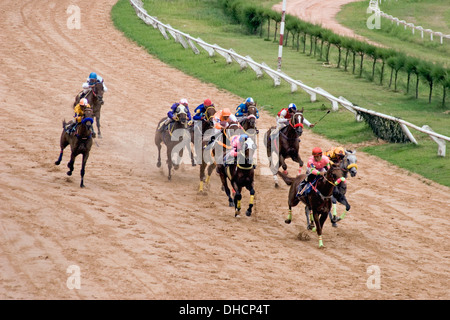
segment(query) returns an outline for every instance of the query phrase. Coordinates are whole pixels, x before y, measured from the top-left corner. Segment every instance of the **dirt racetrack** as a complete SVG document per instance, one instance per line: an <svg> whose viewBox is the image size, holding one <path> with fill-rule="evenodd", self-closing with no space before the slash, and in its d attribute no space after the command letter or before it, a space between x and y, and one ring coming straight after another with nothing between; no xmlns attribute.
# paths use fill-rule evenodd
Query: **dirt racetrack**
<svg viewBox="0 0 450 320"><path fill-rule="evenodd" d="M292 224L283 223L287 213L287 185L274 189L271 176L257 175L255 214L251 217L234 218L234 211L228 207L217 176L212 176L212 190L205 196L197 194L199 168L186 164L176 171L171 182L166 179L166 169L157 169L153 139L156 122L176 99L187 98L193 108L209 96L219 106L236 107L241 98L189 77L157 60L125 38L111 25L110 11L116 0L81 1L55 0L24 1L2 0L0 4L1 47L0 100L0 299L450 299L449 209L450 189L408 173L372 156L358 152L358 175L348 181L348 197L353 209L336 229L327 220L324 232L325 249L319 250L316 235L311 233L311 241L297 241L297 235L306 226L302 208L296 207ZM76 160L73 176L66 176L69 149L65 152L62 164L56 167L62 119L72 118L71 102L91 70L103 76L108 87L102 112L103 136L92 148L85 178L86 189L79 188L80 157ZM314 145L325 149L335 144L306 130L302 137L301 156L305 161ZM74 3L81 8L81 29L68 29L66 9ZM80 267L81 289L69 289L67 268L73 265ZM369 286L372 266L380 267L379 288ZM265 129L274 123L274 119L263 113L258 126ZM249 195L245 191L242 205L247 206Z"/></svg>

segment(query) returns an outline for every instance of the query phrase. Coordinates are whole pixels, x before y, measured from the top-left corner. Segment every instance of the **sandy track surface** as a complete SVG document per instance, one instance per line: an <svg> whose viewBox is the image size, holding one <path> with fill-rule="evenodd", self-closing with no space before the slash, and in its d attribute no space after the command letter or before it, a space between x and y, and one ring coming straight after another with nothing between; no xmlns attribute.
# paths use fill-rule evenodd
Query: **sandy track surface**
<svg viewBox="0 0 450 320"><path fill-rule="evenodd" d="M297 16L303 20L316 24L333 31L338 35L350 37L354 38L374 44L377 43L370 41L366 38L357 34L352 30L338 23L335 17L343 5L353 2L360 1L358 0L286 0L286 13L295 16ZM282 2L273 6L273 9L282 12ZM366 11L360 14L366 15Z"/></svg>
<svg viewBox="0 0 450 320"><path fill-rule="evenodd" d="M174 174L172 182L166 179L167 170L156 168L156 150L153 140L156 121L165 114L173 101L185 96L193 107L209 96L220 106L235 107L243 99L192 78L160 62L126 39L114 28L110 19L110 9L116 0L78 1L82 18L80 31L67 28L67 9L74 1L21 1L5 0L0 3L1 48L0 182L0 299L449 299L449 219L450 189L427 181L362 152L358 153L359 175L349 180L349 200L353 208L336 229L327 221L324 232L325 249L319 250L316 235L311 233L311 241L297 241L297 235L306 226L302 208L296 207L292 224L283 223L287 213L287 185L274 189L271 176L257 175L255 214L251 217L234 218L234 211L228 207L217 176L212 176L212 188L207 196L197 195L198 169L185 164ZM80 157L76 162L73 177L65 175L70 152L66 150L61 166L54 165L59 153L61 121L72 117L71 102L90 71L96 71L105 78L108 88L103 109L103 138L92 148L85 178L86 189L79 189ZM305 161L313 146L318 145L325 149L334 144L305 129L301 146L301 156ZM67 289L67 267L77 265L81 272L81 289ZM381 269L381 289L369 289L366 284L369 277L368 268L374 265ZM265 129L274 123L274 119L263 113L258 126ZM244 192L243 206L247 206L249 195Z"/></svg>

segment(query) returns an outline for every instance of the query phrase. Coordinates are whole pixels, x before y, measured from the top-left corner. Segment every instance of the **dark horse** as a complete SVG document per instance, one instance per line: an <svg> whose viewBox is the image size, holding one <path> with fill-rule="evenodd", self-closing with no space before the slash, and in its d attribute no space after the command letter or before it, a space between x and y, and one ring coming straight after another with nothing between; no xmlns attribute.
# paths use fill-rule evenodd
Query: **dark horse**
<svg viewBox="0 0 450 320"><path fill-rule="evenodd" d="M200 172L200 181L198 193L202 193L209 188L209 186L211 175L215 167L214 161L209 162L205 161L205 158L203 154L204 149L208 143L210 137L207 135L207 131L213 128L213 117L216 112L214 105L207 107L203 117L201 121L195 121L195 125L192 127L191 134L191 142L193 143L197 156L197 157L201 157ZM207 168L208 166L207 175L205 175L206 166Z"/></svg>
<svg viewBox="0 0 450 320"><path fill-rule="evenodd" d="M306 174L301 174L294 178L292 178L281 172L277 172L290 187L288 197L289 214L285 222L289 224L292 220L292 207L296 207L301 200L305 205L305 212L309 222L310 211L312 210L312 213L319 239L319 248L323 247L322 234L323 225L327 218L331 208L331 198L334 189L345 182L344 173L340 166L333 164L325 174L318 177L313 185L312 190L306 195L299 195L299 184L306 178Z"/></svg>
<svg viewBox="0 0 450 320"><path fill-rule="evenodd" d="M186 147L191 150L190 146L191 138L188 127L187 110L183 105L179 105L176 110L177 117L176 121L172 122L162 130L159 129L160 125L166 118L161 119L158 124L155 134L155 143L158 149L158 153L157 168L161 167L161 144L164 143L166 147L167 151L168 179L171 180L171 171L172 167L177 170L182 157L184 148ZM174 163L172 157L174 149L179 156L179 160ZM193 153L191 151L191 159L193 166L194 164Z"/></svg>
<svg viewBox="0 0 450 320"><path fill-rule="evenodd" d="M346 195L347 188L345 183L344 185L343 183L342 188L335 188L333 192L332 201L332 209L330 212L330 218L333 227L337 227L337 222L345 218L351 207L347 200ZM344 172L344 177L347 179L349 171L352 177L356 176L357 172L357 164L356 151L345 150L346 155L343 159L339 164ZM346 208L343 214L337 217L336 206L337 202L343 204Z"/></svg>
<svg viewBox="0 0 450 320"><path fill-rule="evenodd" d="M87 99L89 103L93 110L93 115L95 119L96 124L98 133L98 137L101 138L102 137L100 129L100 115L101 107L104 103L103 98L104 91L103 82L97 82L91 87L83 97ZM73 107L75 107L79 102L82 94L81 93L76 96L75 101Z"/></svg>
<svg viewBox="0 0 450 320"><path fill-rule="evenodd" d="M257 113L257 109L255 105L251 105L247 108L248 112L246 116L242 118L239 122L243 129L246 133L254 138L258 131L256 127Z"/></svg>
<svg viewBox="0 0 450 320"><path fill-rule="evenodd" d="M235 217L239 216L241 208L242 190L245 187L250 193L250 197L249 206L246 212L246 216L251 216L254 203L254 197L255 193L254 186L254 175L253 154L257 147L251 138L247 138L236 159L233 159L233 163L223 164L217 164L216 170L220 177L223 185L224 190L228 198L229 205L235 207ZM234 200L230 195L230 191L228 187L227 179L230 180L231 185L235 191Z"/></svg>
<svg viewBox="0 0 450 320"><path fill-rule="evenodd" d="M84 188L84 181L85 169L86 165L93 142L91 134L91 127L93 123L91 112L86 112L85 117L82 122L77 125L75 133L69 134L65 128L67 123L63 120L63 130L61 134L60 143L60 148L61 148L59 157L55 164L58 165L60 164L63 156L63 151L70 143L71 149L71 158L67 165L69 169L67 175L71 176L74 169L74 165L75 159L79 154L83 155L82 161L81 176L81 180L80 187Z"/></svg>
<svg viewBox="0 0 450 320"><path fill-rule="evenodd" d="M299 163L299 173L304 162L300 159L299 150L299 145L300 141L299 138L303 132L303 107L302 110L297 112L291 116L288 125L280 130L279 134L273 135L270 133L277 127L272 127L266 132L264 141L265 141L266 148L271 170L274 176L275 187L279 187L278 182L277 173L280 166L281 166L286 174L287 166L284 159L290 158L295 162ZM273 157L273 151L278 155L278 162L275 164Z"/></svg>

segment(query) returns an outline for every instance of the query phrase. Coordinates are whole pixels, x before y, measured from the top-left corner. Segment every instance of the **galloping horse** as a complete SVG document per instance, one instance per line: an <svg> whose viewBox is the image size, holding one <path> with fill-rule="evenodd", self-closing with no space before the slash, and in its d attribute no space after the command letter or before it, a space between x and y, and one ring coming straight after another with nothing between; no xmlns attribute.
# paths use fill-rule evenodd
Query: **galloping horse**
<svg viewBox="0 0 450 320"><path fill-rule="evenodd" d="M94 116L97 128L98 136L100 138L102 137L100 129L100 115L101 107L104 103L103 99L103 95L104 91L103 82L97 82L88 91L83 98L86 98L93 110L93 116ZM81 94L78 94L75 98L74 107L79 103Z"/></svg>
<svg viewBox="0 0 450 320"><path fill-rule="evenodd" d="M85 169L86 165L93 142L91 134L91 127L93 123L92 112L86 111L85 113L85 117L82 122L77 125L76 130L74 134L70 134L65 130L66 124L65 119L63 122L63 130L61 134L60 141L60 154L58 159L55 163L55 165L60 165L63 155L63 151L70 143L71 149L71 158L67 165L69 169L67 175L71 176L74 169L74 165L75 159L79 154L83 155L82 161L81 176L81 180L80 187L84 188L84 181Z"/></svg>
<svg viewBox="0 0 450 320"><path fill-rule="evenodd" d="M303 132L303 107L302 110L295 113L290 119L288 125L280 130L278 136L274 136L270 133L277 127L271 127L266 133L264 139L271 169L274 176L275 187L279 187L278 182L277 173L280 166L281 166L286 174L287 166L284 159L290 158L295 162L299 163L299 173L304 162L300 159L299 150L299 138ZM274 163L272 155L273 151L278 154L278 164Z"/></svg>
<svg viewBox="0 0 450 320"><path fill-rule="evenodd" d="M217 170L222 182L224 190L228 198L229 204L231 207L234 202L235 212L235 218L240 214L241 207L242 191L244 187L250 192L250 197L249 206L246 212L246 216L251 216L255 193L254 186L254 175L253 154L257 147L251 138L247 138L234 163L226 164L217 164ZM231 198L228 186L227 179L230 180L231 185L235 191L234 199Z"/></svg>
<svg viewBox="0 0 450 320"><path fill-rule="evenodd" d="M308 221L308 228L311 209L319 240L319 248L323 247L322 232L323 227L331 208L331 199L333 191L335 187L345 183L344 172L338 165L333 164L325 174L318 177L311 191L306 195L299 195L299 184L306 178L306 174L301 174L294 178L292 178L281 172L277 172L283 179L287 185L290 185L288 197L289 214L285 222L289 224L292 220L292 207L295 207L301 200L305 205L305 211Z"/></svg>
<svg viewBox="0 0 450 320"><path fill-rule="evenodd" d="M244 130L247 134L252 136L253 138L258 132L258 131L256 127L257 113L257 109L255 105L250 105L247 110L248 111L247 116L240 120L240 124Z"/></svg>
<svg viewBox="0 0 450 320"><path fill-rule="evenodd" d="M158 123L155 135L155 143L158 149L158 153L157 168L161 167L161 143L165 144L167 151L168 179L171 180L171 172L172 166L176 171L179 167L179 163L174 163L172 157L173 149L181 142L187 146L182 145L178 152L180 161L182 157L184 148L187 147L190 149L190 144L191 138L188 127L187 108L183 105L179 105L176 110L177 117L174 122L169 123L167 127L162 130L158 129L161 123L167 119L166 117L161 119ZM194 158L191 150L191 161L194 166Z"/></svg>
<svg viewBox="0 0 450 320"><path fill-rule="evenodd" d="M199 155L196 156L201 156L200 175L199 193L202 193L209 188L209 186L211 175L215 167L216 166L214 162L208 164L203 156L203 151L206 145L208 144L209 138L205 136L206 131L213 128L213 117L216 112L214 105L207 107L204 115L201 121L201 130L199 125L197 125L198 121L192 128L191 133L191 142L196 146L199 142L194 140L201 138L201 150L196 150L197 153L202 153ZM205 170L208 165L207 175L205 178Z"/></svg>
<svg viewBox="0 0 450 320"><path fill-rule="evenodd" d="M333 192L332 199L332 211L330 211L330 218L333 227L337 227L337 222L345 218L351 207L347 200L346 195L346 184L343 184L342 188L335 188ZM356 176L357 172L357 164L356 151L345 150L346 155L343 159L339 164L344 172L344 178L348 178L348 171L352 177ZM343 214L337 217L336 206L337 202L344 204L346 208Z"/></svg>

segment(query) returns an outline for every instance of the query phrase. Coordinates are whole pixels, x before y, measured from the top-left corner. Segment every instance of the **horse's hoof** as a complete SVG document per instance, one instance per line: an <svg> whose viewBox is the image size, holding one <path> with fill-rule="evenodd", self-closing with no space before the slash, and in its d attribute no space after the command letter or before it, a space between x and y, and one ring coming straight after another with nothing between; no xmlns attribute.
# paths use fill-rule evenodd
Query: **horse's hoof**
<svg viewBox="0 0 450 320"><path fill-rule="evenodd" d="M171 180L171 176L168 176L168 180L170 181Z"/></svg>
<svg viewBox="0 0 450 320"><path fill-rule="evenodd" d="M97 137L101 139L102 137L101 133L98 133Z"/></svg>
<svg viewBox="0 0 450 320"><path fill-rule="evenodd" d="M85 188L85 185L83 183L81 186L80 184L80 188Z"/></svg>
<svg viewBox="0 0 450 320"><path fill-rule="evenodd" d="M239 217L240 212L236 211L235 214L235 218L239 218L240 216Z"/></svg>
<svg viewBox="0 0 450 320"><path fill-rule="evenodd" d="M158 162L157 165L158 168L162 167L161 166L161 162Z"/></svg>
<svg viewBox="0 0 450 320"><path fill-rule="evenodd" d="M175 165L173 166L174 170L178 170L179 169L179 165Z"/></svg>
<svg viewBox="0 0 450 320"><path fill-rule="evenodd" d="M338 228L336 227L338 227L337 223L333 222L332 223L332 227Z"/></svg>
<svg viewBox="0 0 450 320"><path fill-rule="evenodd" d="M68 171L67 174L69 176L73 175L72 174L72 171Z"/></svg>
<svg viewBox="0 0 450 320"><path fill-rule="evenodd" d="M288 219L286 219L285 222L286 224L290 224L292 220Z"/></svg>
<svg viewBox="0 0 450 320"><path fill-rule="evenodd" d="M55 164L55 165L59 165L60 163L60 161L56 161Z"/></svg>
<svg viewBox="0 0 450 320"><path fill-rule="evenodd" d="M252 212L249 210L246 211L246 216L251 216Z"/></svg>
<svg viewBox="0 0 450 320"><path fill-rule="evenodd" d="M194 167L198 164L193 163L192 162L192 167Z"/></svg>
<svg viewBox="0 0 450 320"><path fill-rule="evenodd" d="M229 201L229 207L234 207L234 201Z"/></svg>
<svg viewBox="0 0 450 320"><path fill-rule="evenodd" d="M279 184L277 183L275 183L275 188L279 188Z"/></svg>

